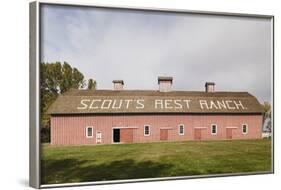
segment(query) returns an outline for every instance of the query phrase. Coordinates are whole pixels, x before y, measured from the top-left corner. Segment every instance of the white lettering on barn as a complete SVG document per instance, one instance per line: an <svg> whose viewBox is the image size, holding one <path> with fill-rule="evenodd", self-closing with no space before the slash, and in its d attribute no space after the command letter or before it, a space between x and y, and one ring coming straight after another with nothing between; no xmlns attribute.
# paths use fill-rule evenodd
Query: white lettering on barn
<svg viewBox="0 0 281 190"><path fill-rule="evenodd" d="M180 105L180 101L182 100L174 100L175 105L175 109L182 109L183 107L181 103Z"/></svg>
<svg viewBox="0 0 281 190"><path fill-rule="evenodd" d="M113 100L104 100L101 105L101 109L110 109L112 101ZM107 107L106 105L107 103Z"/></svg>
<svg viewBox="0 0 281 190"><path fill-rule="evenodd" d="M154 101L155 103L155 107L153 108L158 109L189 109L189 104L191 100L178 100L164 99L166 100L160 99L158 99Z"/></svg>
<svg viewBox="0 0 281 190"><path fill-rule="evenodd" d="M190 100L183 100L184 103L185 101L187 109L189 109L189 106Z"/></svg>
<svg viewBox="0 0 281 190"><path fill-rule="evenodd" d="M220 100L215 101L211 100L209 102L206 100L199 100L200 106L200 107L203 111L205 109L209 109L213 110L216 109L222 110L220 109L231 110L239 110L240 108L244 110L245 109L247 109L242 103L241 101L229 100L225 100L218 101Z"/></svg>
<svg viewBox="0 0 281 190"><path fill-rule="evenodd" d="M226 101L225 101L228 108L228 109L232 110L236 108L231 106L231 103L232 105L233 101L228 100Z"/></svg>
<svg viewBox="0 0 281 190"><path fill-rule="evenodd" d="M76 108L79 109L87 109L88 108L88 104L87 106L86 102L90 102L91 100L86 99L82 99L80 103L81 103L82 107L80 106Z"/></svg>
<svg viewBox="0 0 281 190"><path fill-rule="evenodd" d="M126 109L128 109L130 104L133 100L129 99L127 99L125 100L126 104Z"/></svg>
<svg viewBox="0 0 281 190"><path fill-rule="evenodd" d="M101 102L101 100L99 99L94 100L96 99L92 100L91 104L90 105L89 109L98 109L99 107L98 106L94 106L94 103L97 102Z"/></svg>
<svg viewBox="0 0 281 190"><path fill-rule="evenodd" d="M115 109L120 109L122 105L123 100L121 100L120 99L119 104L116 108L116 102L118 101L114 100L113 103L112 108Z"/></svg>
<svg viewBox="0 0 281 190"><path fill-rule="evenodd" d="M237 109L239 109L240 106L242 109L246 109L243 105L241 101L240 100L238 101L239 103L235 102L237 101L233 101Z"/></svg>
<svg viewBox="0 0 281 190"><path fill-rule="evenodd" d="M139 99L138 98L137 103L136 109L143 109L144 107L144 100L143 99Z"/></svg>
<svg viewBox="0 0 281 190"><path fill-rule="evenodd" d="M160 108L158 106L159 104L161 109L163 109L163 105L162 102L163 104L162 100L155 100L155 109L156 109Z"/></svg>
<svg viewBox="0 0 281 190"><path fill-rule="evenodd" d="M209 109L208 105L206 100L199 100L201 109L204 109L204 107L207 109Z"/></svg>
<svg viewBox="0 0 281 190"><path fill-rule="evenodd" d="M211 100L210 103L210 109L214 109L212 108L218 109L217 105L215 104L213 100Z"/></svg>
<svg viewBox="0 0 281 190"><path fill-rule="evenodd" d="M181 99L157 99L153 100L137 99L82 99L76 109L82 110L89 109L89 110L94 109L112 109L116 110L123 109L144 109L148 106L148 109L161 110L180 110L178 109L188 110L193 108L196 109L200 108L202 110L243 110L248 108L243 104L241 100L207 100L203 99L199 100Z"/></svg>
<svg viewBox="0 0 281 190"><path fill-rule="evenodd" d="M217 101L217 106L218 104L219 109L227 109L226 105L224 101Z"/></svg>
<svg viewBox="0 0 281 190"><path fill-rule="evenodd" d="M174 107L171 106L172 100L165 100L165 108L168 109L172 109Z"/></svg>

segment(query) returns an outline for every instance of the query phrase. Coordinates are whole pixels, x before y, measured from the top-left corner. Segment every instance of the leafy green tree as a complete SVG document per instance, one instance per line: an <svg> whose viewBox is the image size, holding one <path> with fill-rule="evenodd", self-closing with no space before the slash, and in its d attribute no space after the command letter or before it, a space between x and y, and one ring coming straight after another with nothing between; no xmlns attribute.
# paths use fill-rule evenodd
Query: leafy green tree
<svg viewBox="0 0 281 190"><path fill-rule="evenodd" d="M264 125L267 120L267 122L266 128L270 131L271 131L271 106L269 102L264 102L264 104L262 104L263 112L263 123Z"/></svg>
<svg viewBox="0 0 281 190"><path fill-rule="evenodd" d="M270 133L271 131L271 123L272 123L271 119L267 122L266 127L266 128Z"/></svg>
<svg viewBox="0 0 281 190"><path fill-rule="evenodd" d="M78 89L85 87L85 82L83 74L77 69L72 67L65 61L62 65L59 61L54 63L40 63L40 93L41 105L40 109L41 113L41 122L40 120L41 125L44 129L41 130L41 135L44 135L40 138L44 141L49 141L50 134L49 136L49 125L50 127L49 115L46 113L51 104L55 101L58 95L67 91L72 88Z"/></svg>
<svg viewBox="0 0 281 190"><path fill-rule="evenodd" d="M72 68L68 63L64 62L64 63L61 70L61 76L62 74L61 80L59 84L59 89L62 94L71 88L80 89L78 88L83 88L85 85L84 77L82 73L77 69L76 68Z"/></svg>
<svg viewBox="0 0 281 190"><path fill-rule="evenodd" d="M73 69L72 68L69 64L65 62L62 67L61 74L62 72L62 80L60 82L59 88L61 93L63 93L67 91L67 90L71 88L72 84L72 73Z"/></svg>
<svg viewBox="0 0 281 190"><path fill-rule="evenodd" d="M61 70L61 64L58 62L54 63L43 63L39 66L41 66L40 71L40 91L41 105L40 110L42 114L41 117L41 126L45 126L48 125L48 121L49 117L45 114L47 110L53 101L55 100L59 93L59 85L62 77Z"/></svg>
<svg viewBox="0 0 281 190"><path fill-rule="evenodd" d="M90 90L95 90L96 88L96 81L92 79L89 79L88 82L88 87L86 87Z"/></svg>
<svg viewBox="0 0 281 190"><path fill-rule="evenodd" d="M72 75L72 79L71 88L75 88L77 89L81 88L84 88L85 84L84 77L82 73L80 72L75 68L73 68Z"/></svg>

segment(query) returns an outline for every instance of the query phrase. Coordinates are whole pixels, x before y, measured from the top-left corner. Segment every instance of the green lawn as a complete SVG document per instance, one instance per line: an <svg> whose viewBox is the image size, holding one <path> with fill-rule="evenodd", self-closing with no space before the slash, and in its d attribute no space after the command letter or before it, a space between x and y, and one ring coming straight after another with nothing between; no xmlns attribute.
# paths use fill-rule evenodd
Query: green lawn
<svg viewBox="0 0 281 190"><path fill-rule="evenodd" d="M89 146L59 146L42 145L42 183L47 184L95 181L107 180L128 179L176 176L186 176L204 174L214 174L244 172L258 172L271 170L271 140L243 140L221 141L205 141L197 142L193 141L181 142L167 142L139 144L122 144Z"/></svg>

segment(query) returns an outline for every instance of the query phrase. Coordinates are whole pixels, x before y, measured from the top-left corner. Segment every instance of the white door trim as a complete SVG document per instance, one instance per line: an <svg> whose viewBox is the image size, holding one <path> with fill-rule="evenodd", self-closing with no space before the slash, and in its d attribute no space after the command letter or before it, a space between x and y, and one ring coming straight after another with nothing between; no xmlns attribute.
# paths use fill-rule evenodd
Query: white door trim
<svg viewBox="0 0 281 190"><path fill-rule="evenodd" d="M239 127L233 127L235 126L231 127L232 126L228 127L225 128L229 129L237 129Z"/></svg>

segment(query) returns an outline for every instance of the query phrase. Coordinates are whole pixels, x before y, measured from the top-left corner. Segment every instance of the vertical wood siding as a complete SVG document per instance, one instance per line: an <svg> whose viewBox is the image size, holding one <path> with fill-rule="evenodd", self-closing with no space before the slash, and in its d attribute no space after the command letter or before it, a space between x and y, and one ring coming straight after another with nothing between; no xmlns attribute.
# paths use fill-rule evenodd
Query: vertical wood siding
<svg viewBox="0 0 281 190"><path fill-rule="evenodd" d="M196 128L201 129L201 140L213 140L226 139L226 128L232 128L232 139L248 139L261 138L262 130L262 115L182 115L173 115L169 114L153 115L146 114L138 115L94 115L60 116L51 116L51 144L58 145L96 144L96 132L101 130L102 136L102 140L101 144L111 144L113 141L113 128L122 128L127 127L133 129L133 137L129 136L125 137L126 141L131 141L131 137L135 143L160 141L160 128L168 128L168 141L175 141L194 140L195 136L194 132ZM93 126L93 138L86 138L86 126ZM144 136L144 125L150 125L150 136ZM211 134L211 124L217 124L217 134L215 135ZM178 124L184 124L184 135L179 135ZM242 134L242 124L248 124L248 134Z"/></svg>
<svg viewBox="0 0 281 190"><path fill-rule="evenodd" d="M135 130L131 128L125 129L127 128L123 128L121 129L120 130L120 142L127 143L132 143L133 141L133 130Z"/></svg>

